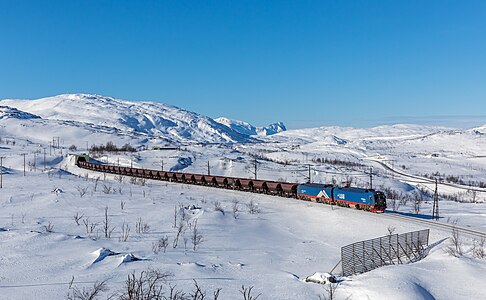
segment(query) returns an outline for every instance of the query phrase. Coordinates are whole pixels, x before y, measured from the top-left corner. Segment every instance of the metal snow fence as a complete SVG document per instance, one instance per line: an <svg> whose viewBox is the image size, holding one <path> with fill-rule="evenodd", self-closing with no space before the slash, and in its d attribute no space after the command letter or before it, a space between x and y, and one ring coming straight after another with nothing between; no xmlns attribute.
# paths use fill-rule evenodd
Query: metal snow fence
<svg viewBox="0 0 486 300"><path fill-rule="evenodd" d="M385 265L398 264L418 260L422 257L422 253L424 249L428 244L429 238L429 229L418 231L400 234L389 235L373 239L358 242L345 246L341 248L341 254L342 270L343 276L348 276L367 272Z"/></svg>

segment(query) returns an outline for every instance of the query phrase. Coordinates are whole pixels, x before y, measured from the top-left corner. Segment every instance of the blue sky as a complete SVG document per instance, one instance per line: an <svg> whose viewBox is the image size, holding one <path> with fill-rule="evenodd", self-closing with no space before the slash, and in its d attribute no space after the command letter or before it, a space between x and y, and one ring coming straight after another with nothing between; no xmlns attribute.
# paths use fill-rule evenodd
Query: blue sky
<svg viewBox="0 0 486 300"><path fill-rule="evenodd" d="M323 125L362 126L407 122L453 124L455 119L477 124L486 123L486 1L236 1L18 1L0 0L0 99L9 98L34 99L64 93L93 93L130 100L161 101L213 117L226 116L260 125L283 120L291 129Z"/></svg>

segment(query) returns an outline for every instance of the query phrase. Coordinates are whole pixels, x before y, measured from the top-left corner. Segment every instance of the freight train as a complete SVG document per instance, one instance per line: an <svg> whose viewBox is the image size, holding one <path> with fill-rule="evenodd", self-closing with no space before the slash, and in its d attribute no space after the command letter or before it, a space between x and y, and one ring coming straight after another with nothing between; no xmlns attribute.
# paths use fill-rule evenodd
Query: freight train
<svg viewBox="0 0 486 300"><path fill-rule="evenodd" d="M342 187L331 185L311 183L307 183L303 184L233 177L162 171L147 169L117 166L90 162L90 158L86 155L78 155L76 158L76 165L81 168L99 172L150 179L216 187L258 193L294 198L316 202L355 208L373 212L383 212L386 208L386 201L385 196L382 192L371 189L367 189L351 187Z"/></svg>

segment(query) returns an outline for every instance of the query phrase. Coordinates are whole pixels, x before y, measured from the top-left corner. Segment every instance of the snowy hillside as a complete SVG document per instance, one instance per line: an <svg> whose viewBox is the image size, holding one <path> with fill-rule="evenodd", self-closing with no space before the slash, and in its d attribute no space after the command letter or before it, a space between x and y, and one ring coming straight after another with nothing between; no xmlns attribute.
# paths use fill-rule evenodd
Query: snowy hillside
<svg viewBox="0 0 486 300"><path fill-rule="evenodd" d="M72 121L93 125L115 128L124 132L142 134L152 137L161 137L173 142L195 142L208 143L247 142L253 140L247 136L233 130L216 122L210 118L170 105L153 102L131 102L103 96L82 94L67 94L53 97L31 100L0 100L0 105L9 106L28 113L36 115L49 120Z"/></svg>
<svg viewBox="0 0 486 300"><path fill-rule="evenodd" d="M246 122L237 120L233 120L226 118L223 117L215 119L215 121L228 127L235 131L245 135L253 135L268 136L276 134L287 130L284 124L281 122L271 124L265 127L256 127Z"/></svg>
<svg viewBox="0 0 486 300"><path fill-rule="evenodd" d="M482 135L486 134L486 123L485 125L470 129L471 132L475 134Z"/></svg>
<svg viewBox="0 0 486 300"><path fill-rule="evenodd" d="M188 292L193 288L193 278L209 294L222 287L220 299L243 299L239 290L242 285L254 287L253 297L261 293L260 299L318 299L327 296L326 286L302 281L307 276L331 271L339 260L341 247L353 242L385 235L391 227L398 233L431 228L430 245L423 260L410 264L386 266L364 274L339 278L336 299L485 299L486 291L480 283L486 280L486 260L476 253L481 241L477 236L461 235L462 254L456 257L448 253L450 229L413 221L430 219L435 178L439 178L440 212L439 224L453 223L466 228L486 232L486 126L465 130L414 125L400 125L365 128L325 127L285 131L282 123L259 129L247 123L222 118L215 120L165 104L122 101L107 97L88 95L62 95L33 101L17 100L0 100L0 155L3 159L2 187L0 194L0 299L62 299L75 288L90 288L95 282L106 280L108 289L99 299L105 299L122 288L128 274L151 268L171 273L166 284ZM117 165L182 172L265 179L300 183L309 180L318 183L349 184L369 189L371 170L373 188L387 192L388 210L381 215L352 209L259 194L175 183L136 179L93 172L75 167L72 152L83 153L88 145L108 143L120 146L128 143L137 147L139 151L90 153L97 161ZM203 241L195 247L191 242L196 224ZM104 233L102 227L108 218L112 232ZM168 144L180 144L184 147L156 148ZM53 147L53 139L60 141L58 147ZM168 242L165 249L161 245L166 237ZM414 216L411 220L399 216Z"/></svg>
<svg viewBox="0 0 486 300"><path fill-rule="evenodd" d="M2 143L0 150L9 171L3 174L3 188L0 194L0 257L2 272L0 279L0 299L63 299L76 288L89 290L96 282L105 281L107 289L96 299L104 299L122 290L128 275L150 269L168 273L164 288L167 297L170 285L188 293L194 289L194 279L208 295L221 287L220 299L244 299L239 291L242 285L253 288L253 296L261 295L258 299L291 300L328 298L327 285L304 282L304 278L313 274L329 272L339 262L341 246L361 240L386 235L389 227L400 233L424 229L425 225L396 218L391 214L376 214L345 208L272 196L168 182L132 180L125 177L101 174L77 168L73 163L73 157L60 155L60 148L47 155L46 170L42 170L43 161L37 155L37 169L32 163L37 145ZM423 260L411 264L391 265L360 275L339 278L335 299L484 299L486 292L480 282L486 280L486 260L474 256L471 250L475 242L471 237L461 236L463 255L456 257L447 253L449 230L432 227L429 246ZM214 172L220 174L225 170L239 176L246 176L244 165L250 158L241 152L210 146L190 148L198 158L197 162L209 160ZM473 228L485 228L484 219L485 207L477 204L461 205L452 202L448 204L441 203L442 223L448 216L457 217ZM160 157L160 152L146 150L138 153L134 166L154 167ZM99 157L112 164L131 165L131 154ZM170 166L189 152L172 150L164 155L164 162ZM273 172L261 174L265 177L287 172L282 165L267 163L260 166L263 170L272 168ZM28 153L28 167L26 177L22 173L22 155L24 151ZM196 224L202 240L197 246L193 245L192 238ZM108 224L108 234L103 232L104 221ZM427 213L431 206L428 202L422 209ZM221 159L234 154L235 160ZM178 235L180 225L183 231Z"/></svg>
<svg viewBox="0 0 486 300"><path fill-rule="evenodd" d="M29 113L24 112L12 107L6 106L0 106L0 120L5 119L13 118L14 119L40 119L40 117Z"/></svg>

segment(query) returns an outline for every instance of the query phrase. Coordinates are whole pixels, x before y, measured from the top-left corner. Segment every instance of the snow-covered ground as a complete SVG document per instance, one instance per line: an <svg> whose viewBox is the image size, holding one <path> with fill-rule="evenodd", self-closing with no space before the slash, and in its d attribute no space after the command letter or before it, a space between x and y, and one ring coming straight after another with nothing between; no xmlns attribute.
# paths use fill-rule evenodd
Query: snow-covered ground
<svg viewBox="0 0 486 300"><path fill-rule="evenodd" d="M304 278L318 272L330 272L340 259L340 247L350 243L387 234L389 225L399 233L429 228L425 225L393 217L389 201L389 211L381 215L284 198L172 183L149 181L143 183L86 171L75 167L70 152L83 153L87 146L113 141L118 147L126 143L149 149L131 154L101 154L96 159L108 163L156 169L176 169L188 172L207 173L209 164L211 174L252 177L256 162L258 178L301 182L306 181L310 171L312 182L341 182L352 180L352 185L369 187L369 170L373 167L373 187L411 197L396 209L401 214L416 215L412 199L419 189L429 192L435 188L432 173L440 172L439 193L455 197L463 202L440 200L441 222L456 222L460 225L486 232L486 194L480 186L486 179L486 139L484 127L466 130L408 125L385 126L368 129L330 127L287 131L255 139L205 117L169 106L149 103L140 104L91 95L63 95L34 103L15 100L0 101L0 156L4 157L0 198L0 299L63 299L69 291L69 283L80 288L91 286L95 281L106 280L109 291L103 293L102 300L120 289L129 273L153 268L172 273L167 282L188 292L192 287L194 278L209 294L221 287L220 299L242 299L241 286L253 286L254 295L261 293L260 299L315 299L326 295L325 285L303 282ZM450 230L432 227L428 255L422 260L412 264L384 267L365 274L340 279L336 299L486 299L486 289L480 284L486 280L486 259L475 258L470 251L474 240L468 236L462 236L465 252L461 257L450 256L445 250L449 244ZM175 212L185 225L177 246L173 247L177 229L173 227ZM432 208L431 198L425 197L417 216L424 218L430 216ZM203 241L193 250L191 238L196 221ZM104 236L103 224L106 206L112 231L110 239ZM155 254L152 245L167 235L169 246ZM170 109L178 112L156 117L147 112ZM181 149L151 150L155 146L163 147L176 144ZM257 212L249 213L249 202L258 204ZM463 182L447 182L446 177L454 175ZM137 232L137 223L147 224L145 232ZM125 242L120 238L128 225L130 232ZM236 219L232 212L236 202L239 209ZM51 148L58 140L62 149ZM82 216L77 226L74 217ZM177 125L169 126L162 119ZM214 209L219 202L221 210Z"/></svg>

